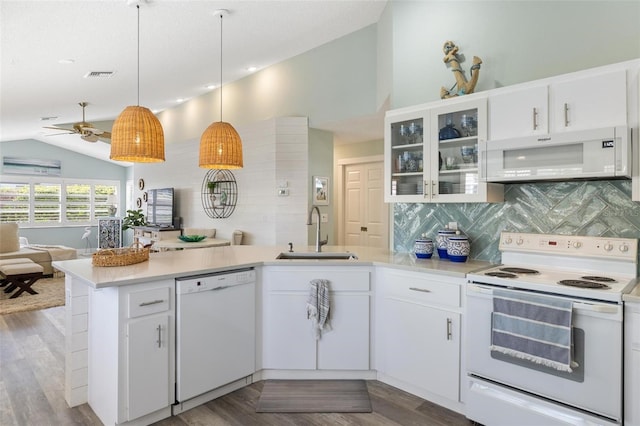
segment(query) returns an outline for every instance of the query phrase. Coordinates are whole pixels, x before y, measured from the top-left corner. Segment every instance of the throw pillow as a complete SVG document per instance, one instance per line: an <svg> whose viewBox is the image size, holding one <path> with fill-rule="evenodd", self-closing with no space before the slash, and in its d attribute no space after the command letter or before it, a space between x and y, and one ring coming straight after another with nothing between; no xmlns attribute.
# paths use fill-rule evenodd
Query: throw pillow
<svg viewBox="0 0 640 426"><path fill-rule="evenodd" d="M18 224L13 222L11 223L0 223L0 253L5 253L17 251L20 249L18 231Z"/></svg>

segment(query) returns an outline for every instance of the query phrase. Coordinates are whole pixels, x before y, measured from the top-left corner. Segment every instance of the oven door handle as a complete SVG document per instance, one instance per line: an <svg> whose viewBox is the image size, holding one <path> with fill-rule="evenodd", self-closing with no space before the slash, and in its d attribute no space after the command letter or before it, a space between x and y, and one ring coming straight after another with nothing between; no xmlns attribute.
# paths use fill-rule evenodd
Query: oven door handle
<svg viewBox="0 0 640 426"><path fill-rule="evenodd" d="M603 313L611 313L613 314L618 313L619 309L618 305L593 304L588 303L574 302L572 305L573 309Z"/></svg>

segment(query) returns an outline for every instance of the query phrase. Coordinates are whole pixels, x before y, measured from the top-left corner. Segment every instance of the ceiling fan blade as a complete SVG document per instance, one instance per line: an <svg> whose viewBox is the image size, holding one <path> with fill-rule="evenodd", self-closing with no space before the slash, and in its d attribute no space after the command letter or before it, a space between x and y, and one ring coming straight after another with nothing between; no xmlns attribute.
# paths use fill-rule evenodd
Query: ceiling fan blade
<svg viewBox="0 0 640 426"><path fill-rule="evenodd" d="M86 135L82 135L81 138L82 140L93 143L98 141L99 137L97 135L93 134L88 134Z"/></svg>
<svg viewBox="0 0 640 426"><path fill-rule="evenodd" d="M64 132L62 133L48 134L44 135L48 137L50 136L67 135L71 134L75 134L75 132Z"/></svg>
<svg viewBox="0 0 640 426"><path fill-rule="evenodd" d="M99 135L101 139L102 138L107 139L111 139L111 132L104 131Z"/></svg>
<svg viewBox="0 0 640 426"><path fill-rule="evenodd" d="M75 129L71 129L59 127L49 126L42 127L46 129L50 129L66 131L73 133L76 133L76 131Z"/></svg>

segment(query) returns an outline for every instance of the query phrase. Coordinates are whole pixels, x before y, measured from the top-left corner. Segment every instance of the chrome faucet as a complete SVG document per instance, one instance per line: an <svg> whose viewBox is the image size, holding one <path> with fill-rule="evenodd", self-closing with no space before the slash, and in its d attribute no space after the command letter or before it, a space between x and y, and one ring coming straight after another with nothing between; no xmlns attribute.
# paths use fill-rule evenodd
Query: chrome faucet
<svg viewBox="0 0 640 426"><path fill-rule="evenodd" d="M310 211L308 218L307 225L312 225L312 219L313 211L315 210L317 214L316 238L315 249L316 252L321 252L321 246L327 244L328 240L328 234L326 240L321 240L321 230L320 232L321 214L319 209L317 206L313 206Z"/></svg>

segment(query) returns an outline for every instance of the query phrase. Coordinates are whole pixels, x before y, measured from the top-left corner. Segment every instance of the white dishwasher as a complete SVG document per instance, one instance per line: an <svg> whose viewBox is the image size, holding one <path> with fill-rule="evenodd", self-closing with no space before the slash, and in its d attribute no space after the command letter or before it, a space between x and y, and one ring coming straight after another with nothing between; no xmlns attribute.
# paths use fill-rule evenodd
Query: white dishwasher
<svg viewBox="0 0 640 426"><path fill-rule="evenodd" d="M176 402L184 402L194 397L255 373L255 269L243 269L213 274L185 277L176 280Z"/></svg>

